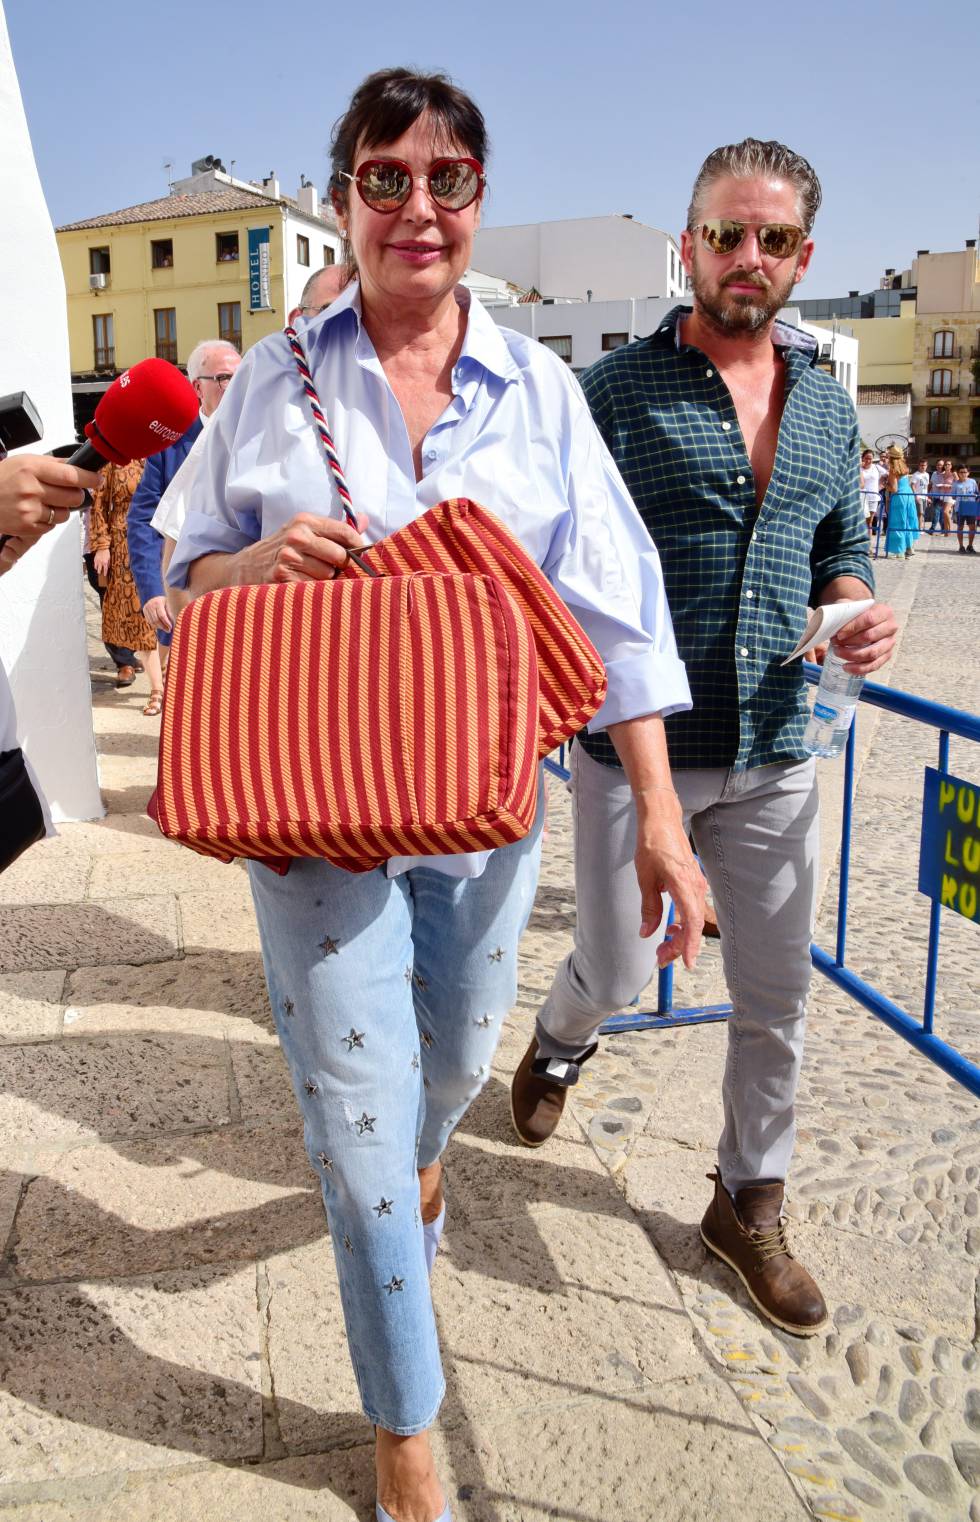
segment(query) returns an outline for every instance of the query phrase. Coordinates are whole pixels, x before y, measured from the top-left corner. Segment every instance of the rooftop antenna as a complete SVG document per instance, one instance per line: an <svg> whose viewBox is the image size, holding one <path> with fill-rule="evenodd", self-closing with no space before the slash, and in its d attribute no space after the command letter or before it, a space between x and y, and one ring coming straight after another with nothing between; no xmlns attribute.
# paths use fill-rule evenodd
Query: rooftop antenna
<svg viewBox="0 0 980 1522"><path fill-rule="evenodd" d="M234 180L234 173L236 161L235 159L230 159L230 177Z"/></svg>
<svg viewBox="0 0 980 1522"><path fill-rule="evenodd" d="M168 187L168 193L172 193L173 189L173 178L172 171L174 166L173 161L164 161L163 166L167 173Z"/></svg>

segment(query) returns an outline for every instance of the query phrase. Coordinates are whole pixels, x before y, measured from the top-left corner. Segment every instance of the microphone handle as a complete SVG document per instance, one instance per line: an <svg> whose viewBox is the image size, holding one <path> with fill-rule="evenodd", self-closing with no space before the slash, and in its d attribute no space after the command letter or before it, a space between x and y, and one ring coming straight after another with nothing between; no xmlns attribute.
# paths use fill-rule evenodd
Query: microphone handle
<svg viewBox="0 0 980 1522"><path fill-rule="evenodd" d="M108 461L105 455L99 452L87 438L67 459L66 463L91 471L96 472L104 468Z"/></svg>

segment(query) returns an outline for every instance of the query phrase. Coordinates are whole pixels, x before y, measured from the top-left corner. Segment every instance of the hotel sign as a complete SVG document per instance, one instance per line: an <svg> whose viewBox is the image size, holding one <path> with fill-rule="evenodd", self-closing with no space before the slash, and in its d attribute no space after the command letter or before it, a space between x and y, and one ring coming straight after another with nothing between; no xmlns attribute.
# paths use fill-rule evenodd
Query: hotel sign
<svg viewBox="0 0 980 1522"><path fill-rule="evenodd" d="M266 227L248 229L249 278L250 304L250 311L271 310L271 260L270 229Z"/></svg>

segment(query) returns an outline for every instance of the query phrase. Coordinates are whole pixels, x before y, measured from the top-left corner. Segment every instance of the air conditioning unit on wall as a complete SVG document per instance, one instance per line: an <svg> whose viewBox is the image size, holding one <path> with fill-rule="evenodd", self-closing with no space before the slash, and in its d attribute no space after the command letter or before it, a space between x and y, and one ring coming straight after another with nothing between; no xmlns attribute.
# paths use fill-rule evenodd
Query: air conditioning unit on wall
<svg viewBox="0 0 980 1522"><path fill-rule="evenodd" d="M105 273L92 273L89 278L90 290L95 291L103 290L108 286L109 276Z"/></svg>

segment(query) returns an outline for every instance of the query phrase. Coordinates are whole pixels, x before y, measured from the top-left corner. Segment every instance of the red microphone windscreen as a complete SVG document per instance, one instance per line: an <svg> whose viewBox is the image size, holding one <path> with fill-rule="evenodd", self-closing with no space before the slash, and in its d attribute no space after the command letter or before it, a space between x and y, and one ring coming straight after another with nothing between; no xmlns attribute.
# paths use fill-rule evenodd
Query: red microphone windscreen
<svg viewBox="0 0 980 1522"><path fill-rule="evenodd" d="M123 464L161 452L182 437L198 414L199 401L192 385L176 366L159 358L148 358L136 364L113 381L97 406L93 421L86 426L85 433L95 449L113 463Z"/></svg>

